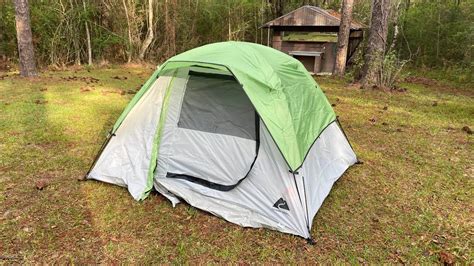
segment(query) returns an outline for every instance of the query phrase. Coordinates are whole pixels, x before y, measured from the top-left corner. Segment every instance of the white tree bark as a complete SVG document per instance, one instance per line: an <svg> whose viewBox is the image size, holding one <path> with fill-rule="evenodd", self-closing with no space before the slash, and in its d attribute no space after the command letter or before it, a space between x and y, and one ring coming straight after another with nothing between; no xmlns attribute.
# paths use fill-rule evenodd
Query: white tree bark
<svg viewBox="0 0 474 266"><path fill-rule="evenodd" d="M86 37L87 41L88 62L88 65L92 65L93 64L92 59L92 52L91 41L91 37L89 29L89 26L87 20L85 22ZM86 6L85 0L83 0L83 7L85 12L87 11Z"/></svg>
<svg viewBox="0 0 474 266"><path fill-rule="evenodd" d="M139 54L139 59L144 60L145 56L145 54L148 48L153 40L154 36L153 23L153 0L148 0L148 15L147 26L148 28L146 37L142 44Z"/></svg>
<svg viewBox="0 0 474 266"><path fill-rule="evenodd" d="M132 58L132 36L131 32L130 19L126 2L125 0L122 0L122 2L124 9L126 17L127 22L128 36L128 49L127 54L128 52L127 58L127 62L130 63Z"/></svg>

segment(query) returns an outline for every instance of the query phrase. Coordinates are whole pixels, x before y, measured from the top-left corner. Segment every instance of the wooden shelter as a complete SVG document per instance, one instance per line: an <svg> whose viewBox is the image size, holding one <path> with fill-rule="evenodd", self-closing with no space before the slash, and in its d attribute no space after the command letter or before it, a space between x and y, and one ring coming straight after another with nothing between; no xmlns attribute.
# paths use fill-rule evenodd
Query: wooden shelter
<svg viewBox="0 0 474 266"><path fill-rule="evenodd" d="M327 10L314 6L305 5L263 25L262 28L268 28L267 45L293 56L302 62L308 71L314 74L332 74L335 64L337 38L339 29L341 14L332 10ZM347 61L349 62L352 56L363 38L363 30L365 26L358 22L353 20L351 24Z"/></svg>

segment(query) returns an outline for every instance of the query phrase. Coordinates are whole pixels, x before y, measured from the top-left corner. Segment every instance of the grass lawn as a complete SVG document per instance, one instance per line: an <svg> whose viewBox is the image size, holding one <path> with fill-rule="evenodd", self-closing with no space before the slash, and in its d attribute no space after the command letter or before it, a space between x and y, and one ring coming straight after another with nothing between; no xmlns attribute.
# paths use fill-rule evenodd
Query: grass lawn
<svg viewBox="0 0 474 266"><path fill-rule="evenodd" d="M143 202L134 201L126 189L94 181L78 182L88 169L108 130L138 87L147 79L153 69L116 67L112 69L43 72L39 78L28 80L12 74L0 77L0 264L42 262L104 263L265 262L297 263L312 262L389 262L432 263L448 259L467 264L474 264L474 157L473 136L462 130L464 126L474 127L474 87L453 88L440 82L413 79L402 85L408 91L388 93L372 90L360 90L345 83L328 78L316 78L334 107L357 154L364 163L350 168L335 185L315 218L312 233L317 245L309 246L302 238L264 229L243 228L181 203L174 210L165 198L155 193Z"/></svg>

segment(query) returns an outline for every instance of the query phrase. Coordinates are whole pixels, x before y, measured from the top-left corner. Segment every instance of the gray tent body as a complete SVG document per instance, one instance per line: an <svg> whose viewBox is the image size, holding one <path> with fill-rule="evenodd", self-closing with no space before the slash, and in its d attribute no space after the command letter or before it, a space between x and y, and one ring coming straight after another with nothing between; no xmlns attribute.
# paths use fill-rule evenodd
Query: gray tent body
<svg viewBox="0 0 474 266"><path fill-rule="evenodd" d="M147 176L152 158L152 151L160 117L164 117L156 168L152 181L155 189L171 201L174 206L182 200L198 208L245 227L263 227L309 238L313 218L335 182L357 159L349 143L336 121L328 125L313 144L300 169L296 173L291 171L268 130L262 122L242 88L231 73L196 67L183 67L168 75L161 75L131 110L99 157L87 178L94 179L126 187L136 200L141 200L144 188L150 185ZM167 88L170 88L169 103L166 114L161 114Z"/></svg>

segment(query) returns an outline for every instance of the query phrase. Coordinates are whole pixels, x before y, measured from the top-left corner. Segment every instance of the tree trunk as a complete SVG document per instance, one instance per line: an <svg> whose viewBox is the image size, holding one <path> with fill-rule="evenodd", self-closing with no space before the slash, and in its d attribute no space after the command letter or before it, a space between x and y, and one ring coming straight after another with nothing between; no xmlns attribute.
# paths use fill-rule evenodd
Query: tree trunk
<svg viewBox="0 0 474 266"><path fill-rule="evenodd" d="M231 9L229 5L228 7L228 17L227 15L228 21L228 41L231 41L232 39L231 23Z"/></svg>
<svg viewBox="0 0 474 266"><path fill-rule="evenodd" d="M377 80L381 70L385 51L388 31L388 21L390 5L390 0L372 0L372 9L371 24L364 59L365 62L362 69L362 75L361 82L363 88L369 88L377 85Z"/></svg>
<svg viewBox="0 0 474 266"><path fill-rule="evenodd" d="M166 60L167 59L172 56L176 54L176 32L175 28L176 20L175 21L176 14L177 4L176 0L165 0L165 29L166 33L165 44L167 47L167 51L165 55Z"/></svg>
<svg viewBox="0 0 474 266"><path fill-rule="evenodd" d="M147 32L146 38L142 44L139 54L139 59L144 60L145 54L148 48L153 40L154 36L153 23L153 0L148 0L148 7Z"/></svg>
<svg viewBox="0 0 474 266"><path fill-rule="evenodd" d="M170 49L169 54L170 56L174 56L176 53L176 26L177 6L177 0L171 0L171 12L172 10L171 17L172 17L171 22L169 29L170 33Z"/></svg>
<svg viewBox="0 0 474 266"><path fill-rule="evenodd" d="M401 0L399 0L396 4L396 5L393 16L394 23L393 28L393 33L392 42L388 51L392 51L395 49L399 33L399 27L398 23L399 19L399 13L401 4Z"/></svg>
<svg viewBox="0 0 474 266"><path fill-rule="evenodd" d="M440 42L440 36L441 18L441 4L440 0L438 0L437 7L437 13L438 11L437 18L437 31L436 48L436 61L439 63Z"/></svg>
<svg viewBox="0 0 474 266"><path fill-rule="evenodd" d="M17 36L18 49L20 66L20 72L21 76L26 77L36 76L37 75L32 37L29 12L28 0L14 0L15 10L15 16Z"/></svg>
<svg viewBox="0 0 474 266"><path fill-rule="evenodd" d="M284 7L284 1L286 0L269 0L269 2L271 6L271 8L273 19L279 17L283 15Z"/></svg>
<svg viewBox="0 0 474 266"><path fill-rule="evenodd" d="M75 57L75 64L77 65L81 65L81 50L80 48L78 31L76 29L77 25L72 21L71 22L70 28L71 36L73 41L73 45ZM71 8L71 11L75 9L74 2L76 2L76 6L78 2L74 1L73 3L73 0L69 0Z"/></svg>
<svg viewBox="0 0 474 266"><path fill-rule="evenodd" d="M122 2L124 9L126 17L127 22L128 36L128 40L127 63L130 63L132 58L132 36L131 32L130 19L126 2L124 1L126 0L122 0Z"/></svg>
<svg viewBox="0 0 474 266"><path fill-rule="evenodd" d="M88 60L88 65L92 65L92 54L91 39L89 27L87 20L85 22L86 37L87 41ZM87 12L85 0L83 0L84 13L85 12Z"/></svg>
<svg viewBox="0 0 474 266"><path fill-rule="evenodd" d="M348 51L348 47L350 31L351 20L352 18L353 0L343 0L342 5L342 13L339 31L338 36L337 47L336 60L335 65L334 74L341 77L344 75L345 71L346 64Z"/></svg>

